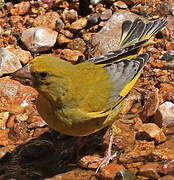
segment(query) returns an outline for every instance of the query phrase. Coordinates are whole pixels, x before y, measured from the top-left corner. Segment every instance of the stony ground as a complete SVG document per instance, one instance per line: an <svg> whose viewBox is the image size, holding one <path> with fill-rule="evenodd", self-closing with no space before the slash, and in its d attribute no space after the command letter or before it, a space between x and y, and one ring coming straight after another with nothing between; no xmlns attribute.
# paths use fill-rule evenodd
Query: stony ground
<svg viewBox="0 0 174 180"><path fill-rule="evenodd" d="M174 4L172 0L165 1L157 0L152 1L148 0L125 0L121 1L109 0L44 0L6 1L0 0L0 7L0 124L0 179L5 180L15 179L18 180L39 180L43 179L70 180L107 180L116 179L132 180L136 179L143 180L153 179L166 180L174 180L174 41ZM84 138L84 145L79 152L74 155L74 145L77 139L76 137L64 136L50 129L37 112L34 102L38 95L37 91L29 86L25 86L11 78L11 74L29 62L33 57L43 54L52 54L74 63L84 60L92 56L100 55L109 51L117 49L121 34L121 25L124 20L132 20L139 16L145 20L153 20L161 18L167 18L168 24L153 40L157 43L140 50L143 52L150 51L152 56L148 64L146 65L140 78L129 94L125 103L125 107L115 122L118 128L118 133L114 139L114 143L113 152L118 151L118 156L108 165L103 168L96 175L95 170L99 163L89 163L98 157L103 157L109 141L109 129L105 129L99 132Z"/></svg>

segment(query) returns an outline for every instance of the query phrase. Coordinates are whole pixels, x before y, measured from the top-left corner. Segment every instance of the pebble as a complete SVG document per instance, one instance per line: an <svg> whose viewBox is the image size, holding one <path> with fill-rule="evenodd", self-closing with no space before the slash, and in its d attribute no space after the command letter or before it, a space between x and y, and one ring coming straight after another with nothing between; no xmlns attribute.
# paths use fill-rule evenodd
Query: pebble
<svg viewBox="0 0 174 180"><path fill-rule="evenodd" d="M74 63L78 61L84 60L85 58L85 56L81 52L77 50L63 49L60 55L61 58L66 59L66 60L71 62Z"/></svg>
<svg viewBox="0 0 174 180"><path fill-rule="evenodd" d="M79 38L74 38L72 41L67 44L67 48L73 50L77 50L83 53L86 51L86 45L83 39Z"/></svg>
<svg viewBox="0 0 174 180"><path fill-rule="evenodd" d="M92 169L96 169L100 164L101 163L100 158L99 156L89 155L82 157L78 162L79 166L85 168Z"/></svg>
<svg viewBox="0 0 174 180"><path fill-rule="evenodd" d="M35 27L28 29L22 33L21 40L29 51L34 52L40 52L48 50L52 48L56 42L56 39L58 34L57 32L52 30L48 28L40 27L33 28Z"/></svg>
<svg viewBox="0 0 174 180"><path fill-rule="evenodd" d="M121 180L135 180L136 178L135 173L132 171L130 171L126 169L127 170L119 170L116 175L114 180L118 180L116 179Z"/></svg>
<svg viewBox="0 0 174 180"><path fill-rule="evenodd" d="M162 58L167 61L173 61L174 59L174 50L169 50L171 51L166 51L163 56Z"/></svg>
<svg viewBox="0 0 174 180"><path fill-rule="evenodd" d="M90 0L90 4L91 4L95 6L100 3L101 0Z"/></svg>
<svg viewBox="0 0 174 180"><path fill-rule="evenodd" d="M14 141L20 140L25 141L29 136L29 132L27 126L27 122L21 122L19 123L15 123L13 127L10 129L9 134L9 138Z"/></svg>
<svg viewBox="0 0 174 180"><path fill-rule="evenodd" d="M170 133L174 133L174 104L171 102L165 101L167 102L165 102L159 106L156 112L154 117L154 121L159 127L164 128L166 132L170 130ZM166 129L170 128L169 129L169 130Z"/></svg>
<svg viewBox="0 0 174 180"><path fill-rule="evenodd" d="M9 152L8 148L4 147L1 147L0 150L0 161L4 155Z"/></svg>
<svg viewBox="0 0 174 180"><path fill-rule="evenodd" d="M165 174L166 176L173 168L174 170L174 160L170 160L172 161L169 161L165 163L160 164L158 168L158 172L161 174Z"/></svg>
<svg viewBox="0 0 174 180"><path fill-rule="evenodd" d="M112 163L109 164L103 167L97 175L98 178L99 176L99 179L113 179L116 175L118 171L126 169L125 168L123 165Z"/></svg>
<svg viewBox="0 0 174 180"><path fill-rule="evenodd" d="M24 112L24 110L27 110L30 104L31 105L32 105L32 101L36 99L38 94L36 90L33 88L29 86L25 86L20 83L17 81L9 79L4 78L0 78L0 95L1 93L0 100L0 109L11 113L14 114L19 114Z"/></svg>
<svg viewBox="0 0 174 180"><path fill-rule="evenodd" d="M89 27L90 27L98 23L99 21L100 14L98 14L93 16L92 16L88 18L87 25Z"/></svg>
<svg viewBox="0 0 174 180"><path fill-rule="evenodd" d="M61 46L62 45L66 45L72 41L72 40L67 38L65 35L61 34L60 33L57 37L57 43Z"/></svg>
<svg viewBox="0 0 174 180"><path fill-rule="evenodd" d="M146 123L142 124L140 127L139 125L138 132L136 135L136 138L141 139L148 140L155 139L156 142L160 143L166 141L166 137L164 133L156 124L152 123ZM135 123L135 127L136 129L136 125Z"/></svg>
<svg viewBox="0 0 174 180"><path fill-rule="evenodd" d="M72 23L69 27L70 30L74 32L78 31L86 27L87 23L87 18L81 18L77 20Z"/></svg>
<svg viewBox="0 0 174 180"><path fill-rule="evenodd" d="M55 30L58 32L64 29L65 25L61 19L57 19L55 27Z"/></svg>
<svg viewBox="0 0 174 180"><path fill-rule="evenodd" d="M163 177L162 177L157 180L174 180L174 177L170 175L168 175Z"/></svg>
<svg viewBox="0 0 174 180"><path fill-rule="evenodd" d="M158 92L160 91L156 88L152 89L152 91L149 91L147 96L148 96L143 107L143 108L141 115L141 119L144 121L142 122L147 122L149 121L149 117L153 116L156 112L156 111L158 108L160 101L160 94Z"/></svg>
<svg viewBox="0 0 174 180"><path fill-rule="evenodd" d="M14 126L15 120L15 115L13 114L14 115L10 115L10 116L7 123L7 128L12 128Z"/></svg>
<svg viewBox="0 0 174 180"><path fill-rule="evenodd" d="M16 47L16 48L8 46L7 49L18 57L19 61L24 65L28 63L29 61L33 59L33 58L30 52L28 51L26 51L20 48L21 47Z"/></svg>
<svg viewBox="0 0 174 180"><path fill-rule="evenodd" d="M1 141L0 142L0 146L6 146L8 143L9 142L8 137L9 129L1 129L0 132L0 137Z"/></svg>
<svg viewBox="0 0 174 180"><path fill-rule="evenodd" d="M0 129L6 129L6 124L9 117L9 112L0 112Z"/></svg>
<svg viewBox="0 0 174 180"><path fill-rule="evenodd" d="M158 162L150 162L148 163L147 163L140 168L138 174L139 175L152 179L156 179L160 177L157 171L159 164Z"/></svg>
<svg viewBox="0 0 174 180"><path fill-rule="evenodd" d="M101 20L105 20L104 21L109 19L112 15L112 10L111 9L107 9L103 12L102 12L100 16Z"/></svg>
<svg viewBox="0 0 174 180"><path fill-rule="evenodd" d="M145 141L137 141L139 140L135 141L135 144L129 146L125 148L125 149L124 153L121 154L119 158L119 161L123 163L130 163L136 161L141 161L146 158L149 154L151 154L154 149L155 148L154 143L153 141L149 142L144 140Z"/></svg>
<svg viewBox="0 0 174 180"><path fill-rule="evenodd" d="M14 16L10 16L9 21L10 19L10 23L13 28L16 28L21 29L23 27L24 21L23 23L23 18L20 16L16 16L18 15Z"/></svg>
<svg viewBox="0 0 174 180"><path fill-rule="evenodd" d="M23 1L19 3L14 5L14 7L10 9L10 13L13 15L23 15L27 13L30 9L30 2L25 1L27 2Z"/></svg>
<svg viewBox="0 0 174 180"><path fill-rule="evenodd" d="M47 124L44 120L40 120L35 122L34 122L29 125L28 128L41 128L42 127L47 126Z"/></svg>
<svg viewBox="0 0 174 180"><path fill-rule="evenodd" d="M95 176L95 172L93 171L88 171L78 168L76 168L70 171L59 174L53 177L44 179L45 180L98 180Z"/></svg>
<svg viewBox="0 0 174 180"><path fill-rule="evenodd" d="M73 9L69 10L65 9L62 14L62 18L64 22L69 21L67 22L71 23L77 20L78 18L78 16L77 11L76 11Z"/></svg>
<svg viewBox="0 0 174 180"><path fill-rule="evenodd" d="M173 160L174 154L174 136L171 136L170 139L162 144L158 145L155 149L154 148L149 156L149 159L152 161L164 161L164 160L168 161Z"/></svg>
<svg viewBox="0 0 174 180"><path fill-rule="evenodd" d="M49 128L47 127L43 128L38 128L34 129L33 137L38 137L49 130Z"/></svg>
<svg viewBox="0 0 174 180"><path fill-rule="evenodd" d="M61 31L60 29L60 33L67 37L68 38L73 38L73 33L72 33L68 30L66 30L62 29Z"/></svg>
<svg viewBox="0 0 174 180"><path fill-rule="evenodd" d="M114 2L113 5L121 9L127 9L129 7L122 1L116 1L118 2Z"/></svg>
<svg viewBox="0 0 174 180"><path fill-rule="evenodd" d="M6 48L0 48L0 76L4 75L5 74L12 73L20 69L21 67L22 69L22 66L17 56L11 52Z"/></svg>
<svg viewBox="0 0 174 180"><path fill-rule="evenodd" d="M53 11L46 13L43 15L44 14L37 16L39 17L35 18L33 25L36 27L44 27L48 28L53 29L53 30L58 28L57 25L57 23L61 21L60 18L59 14L57 12Z"/></svg>

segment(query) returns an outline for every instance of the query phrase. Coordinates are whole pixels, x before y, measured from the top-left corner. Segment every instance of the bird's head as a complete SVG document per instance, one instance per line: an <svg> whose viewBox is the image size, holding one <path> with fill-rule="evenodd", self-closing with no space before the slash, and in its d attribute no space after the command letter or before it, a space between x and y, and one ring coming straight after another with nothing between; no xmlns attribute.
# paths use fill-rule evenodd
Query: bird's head
<svg viewBox="0 0 174 180"><path fill-rule="evenodd" d="M13 78L20 81L21 82L29 82L29 84L30 84L38 90L39 90L40 87L46 86L48 87L51 83L55 82L55 79L60 76L61 71L62 67L61 64L66 64L66 61L60 59L60 58L53 56L48 56L44 55L46 56L40 56L35 58L28 64L19 70L12 74Z"/></svg>

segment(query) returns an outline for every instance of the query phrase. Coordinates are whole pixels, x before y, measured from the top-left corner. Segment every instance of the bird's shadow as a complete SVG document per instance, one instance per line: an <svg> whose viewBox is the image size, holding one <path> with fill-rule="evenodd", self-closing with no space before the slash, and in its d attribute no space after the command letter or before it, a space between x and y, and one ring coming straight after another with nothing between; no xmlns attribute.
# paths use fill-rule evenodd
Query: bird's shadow
<svg viewBox="0 0 174 180"><path fill-rule="evenodd" d="M103 130L86 137L85 138L85 143L78 153L78 155L74 152L74 148L77 141L78 137L74 137L70 136L62 135L52 130L48 131L37 138L31 140L24 144L17 146L15 150L11 153L7 153L0 161L0 180L7 180L12 178L19 180L39 180L43 179L47 177L51 177L57 174L63 173L71 170L78 167L77 163L78 159L86 155L97 153L101 153L103 148L103 136L105 133L106 129Z"/></svg>

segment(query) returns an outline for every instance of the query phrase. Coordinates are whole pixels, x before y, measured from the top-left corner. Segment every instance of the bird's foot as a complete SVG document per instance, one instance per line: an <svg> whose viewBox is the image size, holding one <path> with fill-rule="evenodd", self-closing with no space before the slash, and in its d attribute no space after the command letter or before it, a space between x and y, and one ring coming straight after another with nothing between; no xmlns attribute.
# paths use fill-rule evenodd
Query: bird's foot
<svg viewBox="0 0 174 180"><path fill-rule="evenodd" d="M96 170L96 173L102 168L108 164L109 164L110 161L117 156L118 152L116 152L112 155L111 153L113 141L114 136L113 133L110 137L109 145L106 155L105 154L104 158L99 158L91 161L90 164L92 163L99 162L100 162L99 165Z"/></svg>
<svg viewBox="0 0 174 180"><path fill-rule="evenodd" d="M97 168L96 171L96 173L102 168L107 165L109 164L109 162L117 156L118 152L116 152L112 155L108 153L107 154L104 158L100 158L101 163L100 164Z"/></svg>

